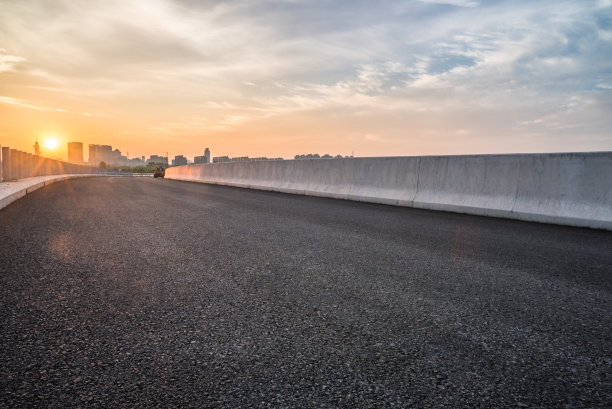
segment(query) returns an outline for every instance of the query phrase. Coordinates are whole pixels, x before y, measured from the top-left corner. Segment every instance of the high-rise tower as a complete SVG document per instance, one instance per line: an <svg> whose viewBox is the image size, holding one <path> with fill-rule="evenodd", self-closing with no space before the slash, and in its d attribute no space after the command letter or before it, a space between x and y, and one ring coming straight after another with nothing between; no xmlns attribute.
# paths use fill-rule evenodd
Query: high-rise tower
<svg viewBox="0 0 612 409"><path fill-rule="evenodd" d="M69 142L68 145L68 162L75 163L83 163L83 143L81 142Z"/></svg>

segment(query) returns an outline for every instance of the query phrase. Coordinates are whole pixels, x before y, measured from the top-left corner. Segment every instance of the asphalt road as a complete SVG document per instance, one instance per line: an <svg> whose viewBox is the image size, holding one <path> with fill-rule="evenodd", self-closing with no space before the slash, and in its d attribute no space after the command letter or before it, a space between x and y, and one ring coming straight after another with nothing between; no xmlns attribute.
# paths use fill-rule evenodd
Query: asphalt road
<svg viewBox="0 0 612 409"><path fill-rule="evenodd" d="M148 178L98 178L60 182L34 192L0 211L0 407L215 407L366 408L493 407L600 408L612 406L612 233L608 232L239 189Z"/></svg>

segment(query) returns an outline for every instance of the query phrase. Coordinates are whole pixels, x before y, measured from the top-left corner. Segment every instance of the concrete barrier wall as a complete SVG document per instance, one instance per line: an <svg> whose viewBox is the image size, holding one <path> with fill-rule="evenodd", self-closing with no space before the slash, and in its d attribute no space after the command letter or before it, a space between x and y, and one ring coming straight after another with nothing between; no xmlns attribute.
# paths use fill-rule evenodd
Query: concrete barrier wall
<svg viewBox="0 0 612 409"><path fill-rule="evenodd" d="M524 220L612 230L612 152L588 153L491 155L401 157L241 162L191 165L167 168L165 178L344 199Z"/></svg>
<svg viewBox="0 0 612 409"><path fill-rule="evenodd" d="M30 177L55 175L78 174L115 174L116 172L98 168L82 164L75 164L52 159L44 158L39 156L2 146L0 150L0 182L8 182Z"/></svg>

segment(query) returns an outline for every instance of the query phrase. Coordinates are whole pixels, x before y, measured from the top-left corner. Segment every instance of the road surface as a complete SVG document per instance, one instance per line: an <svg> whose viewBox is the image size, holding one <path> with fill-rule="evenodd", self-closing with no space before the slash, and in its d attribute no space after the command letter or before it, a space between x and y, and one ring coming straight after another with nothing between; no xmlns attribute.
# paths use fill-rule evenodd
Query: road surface
<svg viewBox="0 0 612 409"><path fill-rule="evenodd" d="M0 407L275 407L303 408L508 407L609 407L612 400L612 232L557 226L147 178L98 178L60 182L40 189L0 211Z"/></svg>

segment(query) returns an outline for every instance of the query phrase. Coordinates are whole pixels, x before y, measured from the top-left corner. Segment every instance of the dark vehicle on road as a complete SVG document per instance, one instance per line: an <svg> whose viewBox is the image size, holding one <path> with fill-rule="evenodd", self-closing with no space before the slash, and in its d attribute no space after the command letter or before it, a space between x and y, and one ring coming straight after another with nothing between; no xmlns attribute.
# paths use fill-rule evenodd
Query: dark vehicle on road
<svg viewBox="0 0 612 409"><path fill-rule="evenodd" d="M155 169L153 176L154 178L158 178L159 177L164 178L165 174L165 170L161 165L160 167Z"/></svg>

